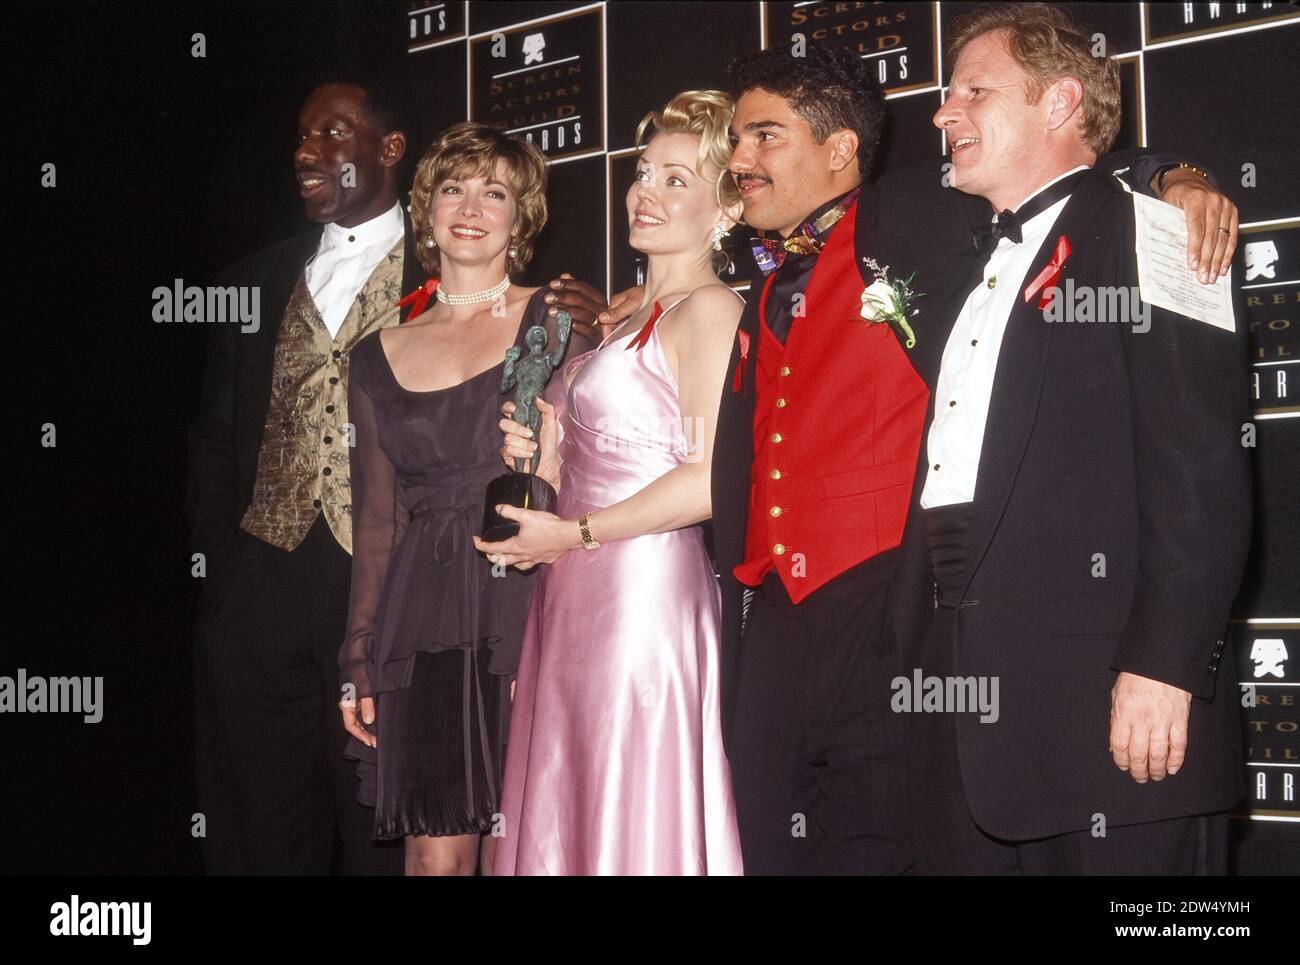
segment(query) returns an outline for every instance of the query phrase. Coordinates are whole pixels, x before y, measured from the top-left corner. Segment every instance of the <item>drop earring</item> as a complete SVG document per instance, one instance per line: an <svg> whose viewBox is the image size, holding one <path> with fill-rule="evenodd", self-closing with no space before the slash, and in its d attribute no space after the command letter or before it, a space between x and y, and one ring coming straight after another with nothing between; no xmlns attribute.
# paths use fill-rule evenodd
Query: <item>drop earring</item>
<svg viewBox="0 0 1300 965"><path fill-rule="evenodd" d="M714 225L712 236L712 247L714 251L722 251L722 239L728 234L728 230L721 221Z"/></svg>
<svg viewBox="0 0 1300 965"><path fill-rule="evenodd" d="M429 249L432 249L436 247L436 243L433 236L432 232L429 232L424 241L424 246Z"/></svg>

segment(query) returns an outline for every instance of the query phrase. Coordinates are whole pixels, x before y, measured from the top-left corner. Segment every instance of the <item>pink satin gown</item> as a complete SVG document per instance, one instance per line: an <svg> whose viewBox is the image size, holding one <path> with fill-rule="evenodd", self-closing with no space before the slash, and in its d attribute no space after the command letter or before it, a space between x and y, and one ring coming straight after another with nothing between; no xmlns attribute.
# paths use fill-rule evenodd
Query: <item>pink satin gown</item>
<svg viewBox="0 0 1300 965"><path fill-rule="evenodd" d="M640 875L741 874L742 865L728 765L721 741L719 695L719 591L698 525L671 532L603 543L596 550L573 550L542 570L534 591L520 659L508 744L502 803L504 835L496 841L495 874ZM565 375L575 372L560 414L562 471L557 514L569 520L626 499L686 460L699 458L698 443L684 431L676 384L652 320L639 332L630 333L570 361Z"/></svg>

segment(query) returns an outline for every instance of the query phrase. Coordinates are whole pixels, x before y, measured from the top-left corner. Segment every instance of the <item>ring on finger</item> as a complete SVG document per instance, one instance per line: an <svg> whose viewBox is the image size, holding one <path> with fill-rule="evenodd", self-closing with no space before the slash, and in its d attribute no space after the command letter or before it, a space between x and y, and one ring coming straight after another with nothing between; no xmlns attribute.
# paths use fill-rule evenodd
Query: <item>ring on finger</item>
<svg viewBox="0 0 1300 965"><path fill-rule="evenodd" d="M1217 230L1231 236L1232 233L1231 230L1220 226Z"/></svg>

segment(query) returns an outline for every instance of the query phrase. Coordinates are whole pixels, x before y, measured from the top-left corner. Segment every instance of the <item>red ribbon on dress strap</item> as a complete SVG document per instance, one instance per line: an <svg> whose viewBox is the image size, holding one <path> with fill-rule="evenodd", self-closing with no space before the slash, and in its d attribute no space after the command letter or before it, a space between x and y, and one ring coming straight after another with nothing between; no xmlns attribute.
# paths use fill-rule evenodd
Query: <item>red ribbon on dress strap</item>
<svg viewBox="0 0 1300 965"><path fill-rule="evenodd" d="M635 347L638 352L648 341L653 330L655 324L663 312L660 304L656 301L653 306L652 312L649 318L635 337L625 346L625 350L629 350Z"/></svg>
<svg viewBox="0 0 1300 965"><path fill-rule="evenodd" d="M400 308L409 304L413 306L407 318L414 318L422 313L430 297L434 295L441 280L437 278L430 278L395 304Z"/></svg>
<svg viewBox="0 0 1300 965"><path fill-rule="evenodd" d="M733 394L740 391L746 371L750 345L750 334L742 329L738 329L737 332L740 348L739 360L733 375L732 388Z"/></svg>
<svg viewBox="0 0 1300 965"><path fill-rule="evenodd" d="M1058 239L1054 253L1048 264L1024 291L1024 299L1027 303L1042 288L1043 293L1038 306L1040 310L1047 308L1051 301L1046 291L1054 287L1060 275L1062 267L1072 251L1066 235L1061 235Z"/></svg>

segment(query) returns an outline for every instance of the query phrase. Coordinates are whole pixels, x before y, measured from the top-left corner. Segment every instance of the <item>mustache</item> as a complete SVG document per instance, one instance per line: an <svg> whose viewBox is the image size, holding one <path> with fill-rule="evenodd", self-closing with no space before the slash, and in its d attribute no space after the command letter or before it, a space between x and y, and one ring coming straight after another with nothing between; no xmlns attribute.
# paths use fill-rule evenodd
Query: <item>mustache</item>
<svg viewBox="0 0 1300 965"><path fill-rule="evenodd" d="M733 176L737 184L743 184L752 181L756 181L766 183L770 183L771 179L765 176L753 173L738 174Z"/></svg>

